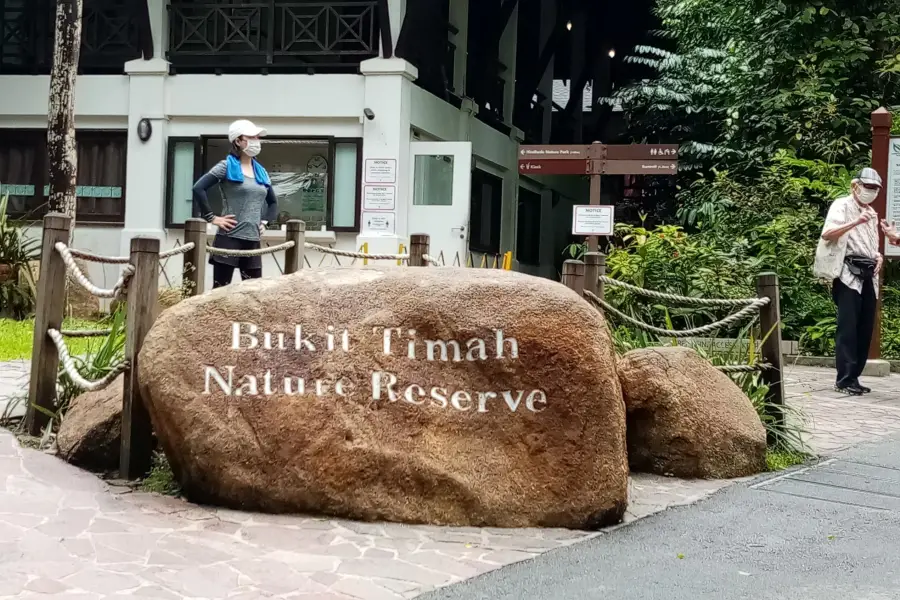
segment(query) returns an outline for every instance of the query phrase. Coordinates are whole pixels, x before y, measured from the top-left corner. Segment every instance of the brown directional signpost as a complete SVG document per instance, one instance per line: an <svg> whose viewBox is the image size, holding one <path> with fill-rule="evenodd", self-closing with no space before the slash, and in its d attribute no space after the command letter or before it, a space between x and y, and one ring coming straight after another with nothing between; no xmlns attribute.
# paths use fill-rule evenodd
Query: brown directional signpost
<svg viewBox="0 0 900 600"><path fill-rule="evenodd" d="M524 145L520 147L518 165L520 175L587 175L591 176L590 205L601 205L601 175L673 175L677 173L679 149L677 145L654 145L650 144L610 145L596 143L588 145ZM594 252L598 250L598 236L587 236L589 251Z"/></svg>

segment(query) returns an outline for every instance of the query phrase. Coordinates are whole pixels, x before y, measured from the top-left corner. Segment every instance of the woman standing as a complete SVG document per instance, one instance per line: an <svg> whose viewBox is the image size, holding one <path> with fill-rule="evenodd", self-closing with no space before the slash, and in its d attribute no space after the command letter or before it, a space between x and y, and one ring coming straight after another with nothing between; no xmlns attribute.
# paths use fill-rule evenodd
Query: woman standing
<svg viewBox="0 0 900 600"><path fill-rule="evenodd" d="M219 228L213 243L214 247L229 250L251 250L260 248L261 235L269 221L273 220L277 212L277 200L268 173L256 159L261 149L260 137L265 136L266 130L258 127L248 120L238 120L230 125L228 137L232 147L226 159L219 162L193 185L193 199L195 208L202 217ZM263 277L261 256L237 257L212 255L208 262L213 266L214 289L231 283L235 268L239 269L243 280ZM214 215L208 199L208 189L219 186L223 201L222 216Z"/></svg>

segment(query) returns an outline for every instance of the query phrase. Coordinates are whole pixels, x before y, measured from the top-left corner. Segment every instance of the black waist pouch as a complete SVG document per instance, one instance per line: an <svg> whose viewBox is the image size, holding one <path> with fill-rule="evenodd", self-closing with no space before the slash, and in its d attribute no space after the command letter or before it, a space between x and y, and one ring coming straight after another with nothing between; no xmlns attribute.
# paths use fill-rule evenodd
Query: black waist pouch
<svg viewBox="0 0 900 600"><path fill-rule="evenodd" d="M855 255L850 255L845 257L844 261L850 272L854 276L861 279L870 279L875 276L876 260L866 257Z"/></svg>

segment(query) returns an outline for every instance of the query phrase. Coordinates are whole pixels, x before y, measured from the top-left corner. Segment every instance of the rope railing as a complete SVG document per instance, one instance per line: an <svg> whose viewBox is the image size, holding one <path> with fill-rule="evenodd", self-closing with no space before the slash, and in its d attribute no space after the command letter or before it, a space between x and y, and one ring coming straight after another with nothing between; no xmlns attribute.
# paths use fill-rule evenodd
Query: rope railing
<svg viewBox="0 0 900 600"><path fill-rule="evenodd" d="M210 254L215 256L236 257L252 257L272 254L293 248L295 244L292 240L278 245L249 250L236 250L219 248L207 245L205 250Z"/></svg>
<svg viewBox="0 0 900 600"><path fill-rule="evenodd" d="M64 370L76 386L85 391L98 391L106 388L121 374L129 367L127 362L121 363L100 379L95 381L91 381L84 378L78 371L68 349L61 332L55 329L48 329L47 334L53 341L57 349Z"/></svg>
<svg viewBox="0 0 900 600"><path fill-rule="evenodd" d="M630 284L605 276L600 276L599 280L605 284L624 289L638 295L649 298L692 306L711 307L742 307L754 305L763 306L768 303L768 298L722 299L711 299L690 297L650 290Z"/></svg>
<svg viewBox="0 0 900 600"><path fill-rule="evenodd" d="M589 290L584 290L584 296L600 308L639 329L654 334L676 338L683 338L692 337L709 333L740 323L758 312L762 306L768 305L768 298L761 298L737 312L713 323L699 327L681 331L665 329L648 324L626 314L610 304Z"/></svg>
<svg viewBox="0 0 900 600"><path fill-rule="evenodd" d="M350 258L374 260L395 260L406 261L410 259L410 254L375 254L334 249L307 242L305 248L325 254Z"/></svg>
<svg viewBox="0 0 900 600"><path fill-rule="evenodd" d="M770 370L774 367L768 363L757 363L750 365L739 364L723 365L716 366L716 369L726 374L755 373Z"/></svg>
<svg viewBox="0 0 900 600"><path fill-rule="evenodd" d="M101 337L106 337L112 333L112 329L90 329L88 330L61 330L60 333L65 337L78 338Z"/></svg>
<svg viewBox="0 0 900 600"><path fill-rule="evenodd" d="M57 242L54 247L62 258L69 273L76 282L93 295L102 298L116 298L120 296L124 290L130 277L134 274L135 270L132 265L126 264L123 269L118 280L112 289L107 289L101 288L93 284L80 269L67 245L62 242Z"/></svg>
<svg viewBox="0 0 900 600"><path fill-rule="evenodd" d="M92 262L103 264L128 264L130 261L130 257L124 256L105 256L82 250L70 248L68 250L73 257ZM194 244L191 242L181 245L159 254L161 260L167 259L177 255L183 254L188 252L194 248Z"/></svg>
<svg viewBox="0 0 900 600"><path fill-rule="evenodd" d="M424 260L432 266L439 267L443 265L435 258L428 254L424 254L423 256L423 260Z"/></svg>

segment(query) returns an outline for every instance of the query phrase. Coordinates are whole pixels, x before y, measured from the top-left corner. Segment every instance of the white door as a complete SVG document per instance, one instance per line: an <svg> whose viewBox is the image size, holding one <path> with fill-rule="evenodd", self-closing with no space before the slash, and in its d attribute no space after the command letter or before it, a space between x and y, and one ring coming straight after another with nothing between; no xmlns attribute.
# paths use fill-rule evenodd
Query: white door
<svg viewBox="0 0 900 600"><path fill-rule="evenodd" d="M424 233L431 235L429 253L443 262L445 266L464 265L468 246L472 159L472 142L411 142L412 178L411 187L413 194L409 215L409 234Z"/></svg>

